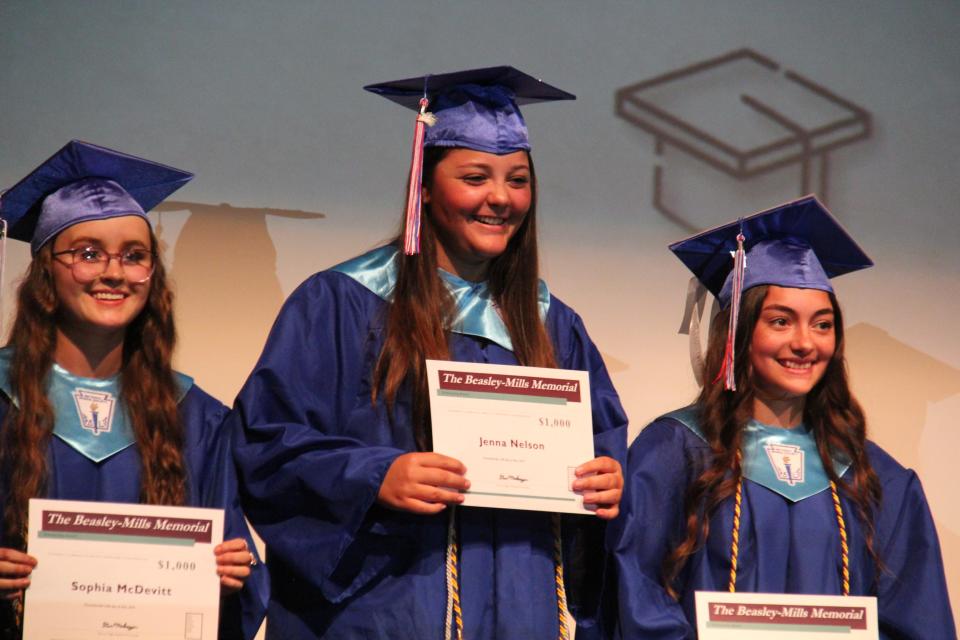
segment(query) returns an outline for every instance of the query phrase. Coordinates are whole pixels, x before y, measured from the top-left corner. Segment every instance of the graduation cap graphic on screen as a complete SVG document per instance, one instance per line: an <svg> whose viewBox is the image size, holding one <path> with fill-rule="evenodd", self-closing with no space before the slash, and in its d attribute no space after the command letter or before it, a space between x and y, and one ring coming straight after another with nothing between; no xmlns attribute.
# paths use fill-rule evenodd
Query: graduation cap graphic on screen
<svg viewBox="0 0 960 640"><path fill-rule="evenodd" d="M746 47L620 88L615 95L615 111L619 117L654 136L653 205L660 213L692 232L715 224L715 220L678 210L666 202L668 174L678 174L669 181L669 192L675 195L691 188L689 182L682 182L674 158L691 157L734 179L738 192L749 191L750 180L780 171L798 173L795 192L764 194L764 201L785 199L816 192L821 201L827 202L831 152L871 136L871 116L865 109L809 79Z"/></svg>

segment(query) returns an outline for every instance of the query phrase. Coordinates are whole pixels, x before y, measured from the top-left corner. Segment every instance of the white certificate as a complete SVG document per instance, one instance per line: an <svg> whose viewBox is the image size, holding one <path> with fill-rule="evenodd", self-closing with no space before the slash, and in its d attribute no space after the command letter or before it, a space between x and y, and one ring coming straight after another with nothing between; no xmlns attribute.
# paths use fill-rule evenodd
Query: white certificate
<svg viewBox="0 0 960 640"><path fill-rule="evenodd" d="M554 512L593 513L583 506L582 494L572 491L574 468L594 458L592 419L588 373L583 371L427 360L427 368L434 451L456 458L466 466L471 486L465 493L464 505Z"/></svg>
<svg viewBox="0 0 960 640"><path fill-rule="evenodd" d="M879 636L875 597L747 593L711 592L697 591L695 595L698 637L702 640L739 640L753 638L768 640L835 640L839 637L866 640L877 640Z"/></svg>
<svg viewBox="0 0 960 640"><path fill-rule="evenodd" d="M223 510L143 505L32 499L29 508L28 552L39 560L25 594L24 637L33 640L81 640L111 638L140 638L154 640L215 640L217 636L220 587L213 548L223 540Z"/></svg>

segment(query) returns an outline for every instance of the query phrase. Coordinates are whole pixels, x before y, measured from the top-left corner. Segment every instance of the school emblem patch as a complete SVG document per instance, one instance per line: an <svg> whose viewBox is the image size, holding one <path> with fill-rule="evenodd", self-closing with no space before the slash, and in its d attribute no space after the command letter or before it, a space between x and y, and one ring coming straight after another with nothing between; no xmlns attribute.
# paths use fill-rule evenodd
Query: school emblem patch
<svg viewBox="0 0 960 640"><path fill-rule="evenodd" d="M766 444L764 448L778 480L785 482L791 486L804 482L804 451L800 446L788 445Z"/></svg>
<svg viewBox="0 0 960 640"><path fill-rule="evenodd" d="M109 433L111 429L116 401L112 393L76 388L72 392L81 426L86 430L90 431L94 436L98 436L102 433Z"/></svg>

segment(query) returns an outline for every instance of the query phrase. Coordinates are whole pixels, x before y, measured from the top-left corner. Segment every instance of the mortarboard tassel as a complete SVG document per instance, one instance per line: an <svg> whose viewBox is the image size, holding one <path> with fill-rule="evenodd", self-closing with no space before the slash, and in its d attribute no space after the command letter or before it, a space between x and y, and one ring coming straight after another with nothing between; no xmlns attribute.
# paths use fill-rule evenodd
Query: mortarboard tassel
<svg viewBox="0 0 960 640"><path fill-rule="evenodd" d="M743 245L745 238L742 231L737 235L737 249L733 254L734 264L732 278L732 288L730 306L730 315L727 340L723 363L717 377L714 381L715 383L723 376L726 390L736 391L735 370L735 343L740 307L740 302L743 289L746 258Z"/></svg>
<svg viewBox="0 0 960 640"><path fill-rule="evenodd" d="M420 254L421 197L422 192L423 147L425 132L425 126L431 126L436 123L436 118L433 114L426 111L429 102L425 96L420 101L420 109L416 120L411 165L405 221L404 244L404 254L409 255Z"/></svg>
<svg viewBox="0 0 960 640"><path fill-rule="evenodd" d="M0 218L0 283L2 283L5 275L6 251L7 246L8 228L6 219ZM2 293L0 291L0 335L3 335L3 322L5 317ZM4 191L0 189L0 201L1 203Z"/></svg>

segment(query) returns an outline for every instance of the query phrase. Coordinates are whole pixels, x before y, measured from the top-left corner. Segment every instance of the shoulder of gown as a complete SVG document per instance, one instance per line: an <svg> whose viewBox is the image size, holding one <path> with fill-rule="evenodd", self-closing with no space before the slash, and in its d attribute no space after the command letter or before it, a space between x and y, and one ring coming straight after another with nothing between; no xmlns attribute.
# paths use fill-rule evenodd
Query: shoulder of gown
<svg viewBox="0 0 960 640"><path fill-rule="evenodd" d="M666 555L682 534L683 507L686 490L693 473L702 468L710 454L709 446L681 422L669 416L661 416L645 427L630 445L625 473L625 483L620 515L608 528L607 545L613 556L617 589L616 598L605 604L612 610L609 616L615 620L620 638L677 639L693 638L693 630L687 621L681 605L669 596L662 585L662 563Z"/></svg>
<svg viewBox="0 0 960 640"><path fill-rule="evenodd" d="M868 441L867 454L882 486L882 501L875 517L875 548L883 564L877 586L878 610L881 631L890 637L905 638L957 638L947 587L942 555L934 521L920 480L915 471L904 467L878 445Z"/></svg>

